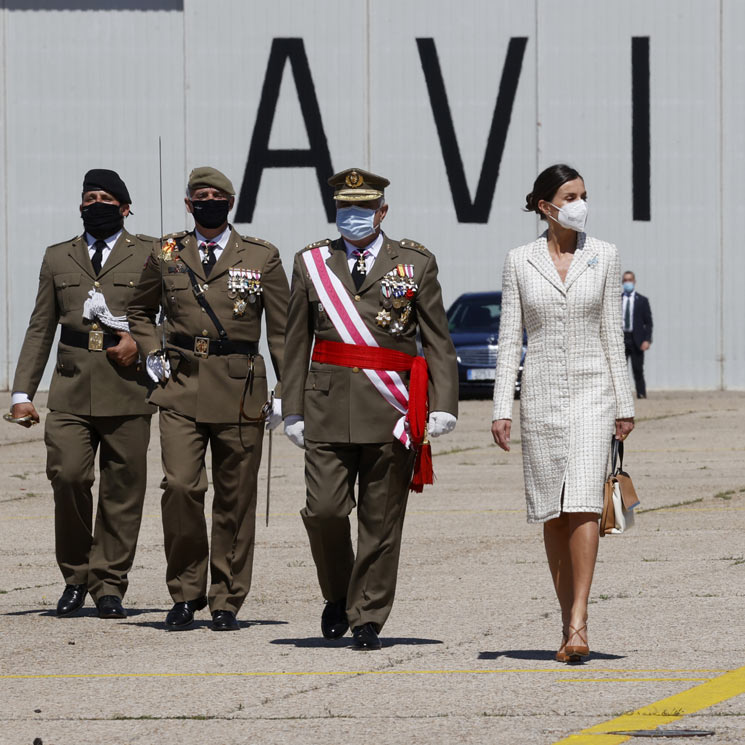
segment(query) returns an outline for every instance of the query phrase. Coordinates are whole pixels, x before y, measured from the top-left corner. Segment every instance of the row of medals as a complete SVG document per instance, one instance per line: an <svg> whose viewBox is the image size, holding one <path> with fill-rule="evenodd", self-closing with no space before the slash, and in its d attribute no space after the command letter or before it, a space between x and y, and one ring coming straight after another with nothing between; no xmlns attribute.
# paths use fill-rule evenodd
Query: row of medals
<svg viewBox="0 0 745 745"><path fill-rule="evenodd" d="M228 297L234 301L233 312L233 317L236 318L242 317L245 313L247 308L247 303L255 303L258 295L262 294L261 277L261 272L254 270L233 267L229 269L228 286Z"/></svg>
<svg viewBox="0 0 745 745"><path fill-rule="evenodd" d="M407 264L399 264L395 269L387 273L381 280L381 289L383 309L376 315L376 323L382 328L387 328L391 334L398 335L403 332L409 320L412 309L411 301L416 293L418 286L414 281L414 266ZM395 320L391 312L392 308L401 312Z"/></svg>

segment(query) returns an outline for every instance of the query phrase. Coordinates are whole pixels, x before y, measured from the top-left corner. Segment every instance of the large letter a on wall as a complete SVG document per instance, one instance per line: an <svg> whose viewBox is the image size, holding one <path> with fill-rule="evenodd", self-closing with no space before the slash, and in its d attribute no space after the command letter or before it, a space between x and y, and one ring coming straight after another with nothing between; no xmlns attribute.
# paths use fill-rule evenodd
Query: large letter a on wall
<svg viewBox="0 0 745 745"><path fill-rule="evenodd" d="M263 171L267 168L287 168L310 167L315 169L328 222L333 222L335 213L332 192L327 185L327 180L333 173L327 141L303 40L299 38L275 38L272 43L244 176L235 215L235 222L248 224L252 221ZM308 149L269 149L269 141L277 105L284 67L288 59L292 70L303 119L310 145Z"/></svg>
<svg viewBox="0 0 745 745"><path fill-rule="evenodd" d="M487 223L490 212L520 74L527 38L515 37L510 39L479 180L474 199L471 199L456 135L434 40L430 38L417 38L417 44L434 117L452 196L458 220L463 223Z"/></svg>

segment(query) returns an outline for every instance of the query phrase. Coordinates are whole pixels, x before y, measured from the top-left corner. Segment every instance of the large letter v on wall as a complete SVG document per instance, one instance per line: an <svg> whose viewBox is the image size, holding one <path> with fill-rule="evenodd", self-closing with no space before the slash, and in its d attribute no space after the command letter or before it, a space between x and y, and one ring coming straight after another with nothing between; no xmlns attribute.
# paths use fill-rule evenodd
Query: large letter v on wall
<svg viewBox="0 0 745 745"><path fill-rule="evenodd" d="M527 41L527 37L512 37L509 43L502 74L498 94L475 197L471 200L435 44L433 38L417 38L418 49L439 138L452 196L458 220L464 223L487 223L490 212L519 79Z"/></svg>

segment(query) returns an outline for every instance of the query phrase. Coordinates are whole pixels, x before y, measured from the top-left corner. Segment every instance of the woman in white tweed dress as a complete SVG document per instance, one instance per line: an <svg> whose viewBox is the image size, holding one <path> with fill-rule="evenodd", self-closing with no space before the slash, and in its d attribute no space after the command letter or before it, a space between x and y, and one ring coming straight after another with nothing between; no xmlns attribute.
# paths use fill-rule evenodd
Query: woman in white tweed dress
<svg viewBox="0 0 745 745"><path fill-rule="evenodd" d="M525 207L548 221L548 230L534 242L509 251L505 263L492 429L496 444L509 451L514 385L521 355L523 326L529 336L519 406L528 522L543 523L546 552L562 614L563 638L556 660L570 662L589 655L587 636L587 605L598 548L598 518L602 511L603 489L612 437L623 439L633 430L634 406L625 362L621 309L621 271L616 247L583 233L587 209L585 184L578 172L566 165L554 165L539 174Z"/></svg>

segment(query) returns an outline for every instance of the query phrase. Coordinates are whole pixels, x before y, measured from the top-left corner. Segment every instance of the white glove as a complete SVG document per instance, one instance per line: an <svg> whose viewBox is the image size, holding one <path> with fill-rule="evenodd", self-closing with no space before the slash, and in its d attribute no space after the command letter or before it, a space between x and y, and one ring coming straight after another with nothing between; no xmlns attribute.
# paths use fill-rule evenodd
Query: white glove
<svg viewBox="0 0 745 745"><path fill-rule="evenodd" d="M267 415L266 420L266 431L272 431L276 429L282 421L282 414L281 399L277 398L272 398L272 408Z"/></svg>
<svg viewBox="0 0 745 745"><path fill-rule="evenodd" d="M434 411L430 413L428 421L428 433L430 437L437 437L450 432L455 428L457 420L455 416L447 412L438 411Z"/></svg>
<svg viewBox="0 0 745 745"><path fill-rule="evenodd" d="M304 448L304 418L298 415L290 415L285 419L284 426L284 432L292 442L300 448Z"/></svg>
<svg viewBox="0 0 745 745"><path fill-rule="evenodd" d="M160 350L147 356L146 363L146 368L148 376L156 383L165 382L170 376L171 369L169 360L163 351Z"/></svg>

